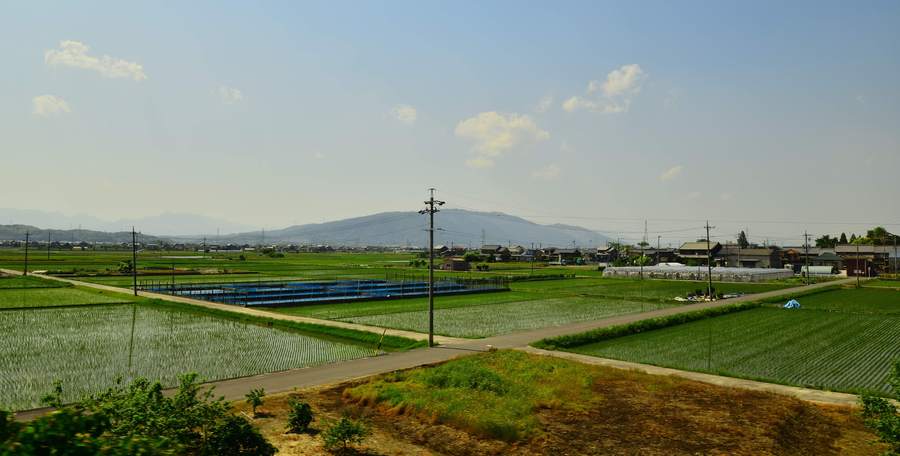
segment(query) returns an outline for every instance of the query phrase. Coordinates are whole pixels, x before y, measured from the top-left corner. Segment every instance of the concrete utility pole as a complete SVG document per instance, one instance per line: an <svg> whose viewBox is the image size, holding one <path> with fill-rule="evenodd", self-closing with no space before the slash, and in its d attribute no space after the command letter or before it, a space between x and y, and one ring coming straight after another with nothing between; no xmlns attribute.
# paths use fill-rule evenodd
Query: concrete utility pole
<svg viewBox="0 0 900 456"><path fill-rule="evenodd" d="M429 233L429 273L428 296L429 305L428 338L428 346L433 348L434 344L433 338L434 328L434 230L434 214L440 210L435 206L440 206L446 203L443 201L439 201L434 199L435 188L429 188L430 196L429 200L425 201L426 208L418 212L421 214L429 214L429 227L427 230Z"/></svg>
<svg viewBox="0 0 900 456"><path fill-rule="evenodd" d="M51 240L51 233L48 229L48 233L47 252L47 259L49 262L50 258Z"/></svg>
<svg viewBox="0 0 900 456"><path fill-rule="evenodd" d="M25 240L25 250L24 265L23 276L27 276L28 274L28 261L29 243L30 233L26 231Z"/></svg>
<svg viewBox="0 0 900 456"><path fill-rule="evenodd" d="M859 243L857 243L856 246L856 251L857 255L856 256L855 266L855 271L857 279L857 288L860 288L860 273L859 269L860 253Z"/></svg>
<svg viewBox="0 0 900 456"><path fill-rule="evenodd" d="M894 250L893 272L896 276L897 272L897 235L892 234Z"/></svg>
<svg viewBox="0 0 900 456"><path fill-rule="evenodd" d="M810 282L809 257L809 235L806 231L804 234L805 260L806 269L805 276L806 280L805 281L808 286Z"/></svg>
<svg viewBox="0 0 900 456"><path fill-rule="evenodd" d="M647 243L647 222L645 219L644 226L644 234L643 238L641 242L641 255L639 260L640 272L640 279L643 280L643 269L644 255L645 257L644 250Z"/></svg>
<svg viewBox="0 0 900 456"><path fill-rule="evenodd" d="M708 267L708 294L710 301L713 298L712 293L712 289L711 268L712 258L710 242L710 229L714 228L709 225L708 219L705 226L706 230L706 235Z"/></svg>
<svg viewBox="0 0 900 456"><path fill-rule="evenodd" d="M133 292L134 296L138 296L137 279L137 273L136 250L136 233L134 227L132 229L132 248L133 260L132 265L133 287Z"/></svg>

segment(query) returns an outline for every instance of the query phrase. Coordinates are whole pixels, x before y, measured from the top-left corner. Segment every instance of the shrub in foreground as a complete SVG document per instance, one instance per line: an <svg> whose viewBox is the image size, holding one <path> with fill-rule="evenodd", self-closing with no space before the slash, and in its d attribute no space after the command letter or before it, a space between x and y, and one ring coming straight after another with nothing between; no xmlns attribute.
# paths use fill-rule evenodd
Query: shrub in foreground
<svg viewBox="0 0 900 456"><path fill-rule="evenodd" d="M900 410L887 400L880 397L864 394L860 400L863 409L862 414L867 426L877 434L882 441L890 445L889 455L900 455ZM900 397L900 361L895 361L892 371L891 383L895 396Z"/></svg>
<svg viewBox="0 0 900 456"><path fill-rule="evenodd" d="M311 423L313 419L313 415L311 407L308 403L294 399L289 400L288 431L294 433L304 433L309 431Z"/></svg>
<svg viewBox="0 0 900 456"><path fill-rule="evenodd" d="M344 416L338 420L328 425L322 434L325 449L340 454L346 454L353 445L361 443L369 433L369 429L361 422Z"/></svg>
<svg viewBox="0 0 900 456"><path fill-rule="evenodd" d="M161 384L138 378L127 386L114 388L71 405L61 405L61 389L58 385L46 402L58 409L27 423L14 423L8 414L0 414L0 455L155 455L273 455L276 450L247 420L232 413L228 404L221 398L213 399L211 389L201 393L196 374L181 376L177 393L170 397L163 395Z"/></svg>

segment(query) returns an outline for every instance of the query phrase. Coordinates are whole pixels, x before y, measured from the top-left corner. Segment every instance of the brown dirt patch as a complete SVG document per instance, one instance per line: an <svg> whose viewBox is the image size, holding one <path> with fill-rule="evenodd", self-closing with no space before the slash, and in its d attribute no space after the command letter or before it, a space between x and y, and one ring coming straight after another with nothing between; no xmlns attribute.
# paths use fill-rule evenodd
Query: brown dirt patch
<svg viewBox="0 0 900 456"><path fill-rule="evenodd" d="M360 454L381 455L610 455L878 455L887 448L873 443L875 436L865 429L855 411L845 407L815 405L792 398L768 393L725 388L677 378L599 367L592 390L603 399L598 404L575 411L550 406L536 411L542 429L530 439L512 444L474 436L448 425L423 417L370 404L351 404L343 398L343 391L354 383L267 397L261 410L270 416L253 420L267 437L285 455L326 454L317 435L286 434L287 400L293 394L312 404L316 418L312 426L320 430L323 419L336 419L346 413L367 421L374 432L360 448ZM237 409L247 411L245 404L236 404Z"/></svg>

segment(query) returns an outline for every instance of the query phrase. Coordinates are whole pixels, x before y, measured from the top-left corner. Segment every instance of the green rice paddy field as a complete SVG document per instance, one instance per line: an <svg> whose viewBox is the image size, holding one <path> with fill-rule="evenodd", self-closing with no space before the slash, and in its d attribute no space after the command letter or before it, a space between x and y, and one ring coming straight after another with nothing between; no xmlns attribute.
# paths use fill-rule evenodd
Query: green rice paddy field
<svg viewBox="0 0 900 456"><path fill-rule="evenodd" d="M130 303L127 295L102 293L96 290L53 286L38 288L32 280L26 288L0 288L0 396L0 409L25 409L40 406L40 398L52 390L54 381L61 381L65 400L73 400L114 385L118 378L141 376L161 381L168 386L174 385L178 375L196 371L204 380L216 380L315 365L369 356L374 353L373 347L339 338L315 335L242 322L165 306L143 299ZM134 336L129 370L132 320L134 324Z"/></svg>
<svg viewBox="0 0 900 456"><path fill-rule="evenodd" d="M511 282L511 291L457 296L440 296L435 299L435 333L456 337L477 338L518 331L585 321L679 305L673 298L706 288L706 283L677 281L583 278ZM271 309L277 312L316 318L338 320L385 327L423 332L427 331L427 298L316 305ZM724 293L740 292L757 293L785 288L785 284L714 283L717 290Z"/></svg>
<svg viewBox="0 0 900 456"><path fill-rule="evenodd" d="M257 252L235 252L223 253L144 251L138 253L139 280L171 281L173 266L176 273L174 279L176 283L302 279L369 278L384 278L387 270L401 270L424 275L428 272L425 268L409 268L409 262L417 256L404 253L285 253L283 257L273 258ZM51 251L49 258L41 252L32 253L28 267L30 271L48 271L53 274L60 274L86 281L117 286L132 286L132 277L127 274L123 275L116 273L120 263L131 259L131 251L66 251ZM490 271L464 273L468 277L485 277L532 274L531 265L523 263L493 263ZM600 273L593 267L552 267L538 264L533 274L575 274L598 277ZM20 249L0 248L0 268L22 270L24 266L24 251Z"/></svg>
<svg viewBox="0 0 900 456"><path fill-rule="evenodd" d="M802 306L801 310L787 310L772 305L594 343L570 349L575 352L601 357L794 385L848 392L872 391L881 394L890 394L888 379L891 362L900 358L900 291L864 288L829 291L798 298Z"/></svg>

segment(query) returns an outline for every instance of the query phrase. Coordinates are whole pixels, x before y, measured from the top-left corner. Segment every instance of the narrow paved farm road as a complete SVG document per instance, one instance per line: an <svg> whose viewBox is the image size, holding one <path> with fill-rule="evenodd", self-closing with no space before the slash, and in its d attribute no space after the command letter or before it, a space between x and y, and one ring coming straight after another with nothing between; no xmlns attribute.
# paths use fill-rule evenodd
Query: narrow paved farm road
<svg viewBox="0 0 900 456"><path fill-rule="evenodd" d="M625 324L645 319L682 313L775 297L788 297L818 289L856 282L853 278L778 290L711 302L704 302L634 314L621 315L604 319L525 331L480 339L435 338L442 345L432 348L424 348L338 363L207 383L228 400L240 400L253 388L262 388L271 393L285 392L297 389L335 384L383 373L443 362L455 358L486 351L491 348L524 350L539 353L528 344L544 338L577 333L599 328ZM593 363L628 369L635 368L665 375L675 375L703 382L727 387L761 389L806 400L841 405L856 404L856 396L826 392L719 376L667 369L584 356ZM277 314L224 304L219 304L160 294L140 292L141 296L198 305L235 312L334 326L336 322ZM132 290L40 275L40 277L120 293L131 293ZM343 324L339 326L381 333L384 329L362 325ZM27 419L45 413L45 409L17 413L17 419ZM396 334L421 340L423 334L404 331L388 330L388 334ZM541 354L571 358L572 354L540 351ZM8 273L21 272L2 270Z"/></svg>

